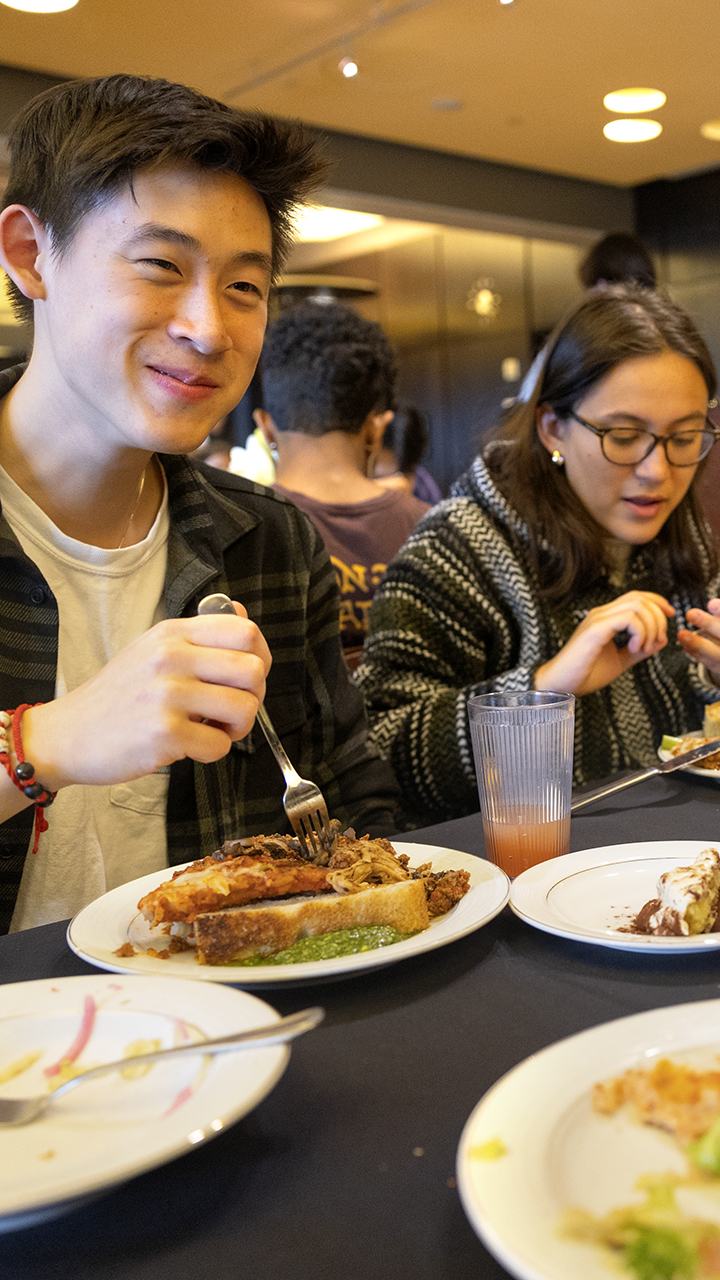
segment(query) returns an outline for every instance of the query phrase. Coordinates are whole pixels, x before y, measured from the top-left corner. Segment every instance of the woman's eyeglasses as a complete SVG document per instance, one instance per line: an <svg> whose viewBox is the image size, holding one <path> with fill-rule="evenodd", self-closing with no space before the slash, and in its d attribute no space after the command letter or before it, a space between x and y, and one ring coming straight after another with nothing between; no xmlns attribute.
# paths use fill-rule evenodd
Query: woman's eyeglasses
<svg viewBox="0 0 720 1280"><path fill-rule="evenodd" d="M600 438L602 453L607 460L615 465L635 466L649 456L659 443L664 449L668 463L676 467L688 467L697 465L708 454L720 435L720 430L708 418L703 429L685 429L666 435L658 435L642 429L633 427L599 427L573 412L569 416Z"/></svg>

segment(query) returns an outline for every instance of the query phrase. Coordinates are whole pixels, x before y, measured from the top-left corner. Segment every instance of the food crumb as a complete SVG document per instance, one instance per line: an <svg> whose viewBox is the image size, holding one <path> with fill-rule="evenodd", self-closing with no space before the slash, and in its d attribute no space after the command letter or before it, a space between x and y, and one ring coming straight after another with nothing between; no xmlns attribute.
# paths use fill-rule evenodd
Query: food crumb
<svg viewBox="0 0 720 1280"><path fill-rule="evenodd" d="M147 954L155 958L162 960L166 960L170 959L170 951L167 949L160 951L148 946L147 950Z"/></svg>
<svg viewBox="0 0 720 1280"><path fill-rule="evenodd" d="M56 1153L54 1150L49 1150L39 1154L38 1159L43 1160L49 1160L55 1157Z"/></svg>
<svg viewBox="0 0 720 1280"><path fill-rule="evenodd" d="M497 1137L492 1139L485 1143L476 1145L470 1148L469 1155L470 1159L487 1160L496 1160L507 1154L507 1149L501 1138Z"/></svg>
<svg viewBox="0 0 720 1280"><path fill-rule="evenodd" d="M135 948L133 946L130 942L126 942L112 952L119 957L130 957L136 954Z"/></svg>
<svg viewBox="0 0 720 1280"><path fill-rule="evenodd" d="M416 1157L420 1157L424 1155L424 1148L420 1147L417 1147L413 1149L412 1155Z"/></svg>
<svg viewBox="0 0 720 1280"><path fill-rule="evenodd" d="M447 1186L450 1188L457 1188L457 1182L454 1177L447 1178Z"/></svg>

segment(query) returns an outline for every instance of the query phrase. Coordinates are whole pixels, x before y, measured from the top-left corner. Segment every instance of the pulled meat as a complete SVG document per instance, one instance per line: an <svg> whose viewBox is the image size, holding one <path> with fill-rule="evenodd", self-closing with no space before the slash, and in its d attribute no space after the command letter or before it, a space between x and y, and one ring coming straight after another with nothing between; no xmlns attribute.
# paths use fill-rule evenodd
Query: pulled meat
<svg viewBox="0 0 720 1280"><path fill-rule="evenodd" d="M468 891L470 886L470 873L465 870L449 870L436 873L430 872L426 873L422 876L427 896L429 914L432 917L444 914L460 901Z"/></svg>
<svg viewBox="0 0 720 1280"><path fill-rule="evenodd" d="M318 842L321 846L319 854L306 857L298 837L278 834L244 837L240 839L227 841L211 855L215 861L222 862L239 856L248 855L277 858L296 858L302 861L309 861L318 866L327 866L336 849L342 826L338 819L332 819L329 824L329 832L324 830L318 833Z"/></svg>
<svg viewBox="0 0 720 1280"><path fill-rule="evenodd" d="M398 857L389 841L382 839L371 840L367 837L357 840L350 832L338 837L333 855L328 865L328 881L337 892L345 893L358 892L368 888L409 879L407 868L407 856Z"/></svg>

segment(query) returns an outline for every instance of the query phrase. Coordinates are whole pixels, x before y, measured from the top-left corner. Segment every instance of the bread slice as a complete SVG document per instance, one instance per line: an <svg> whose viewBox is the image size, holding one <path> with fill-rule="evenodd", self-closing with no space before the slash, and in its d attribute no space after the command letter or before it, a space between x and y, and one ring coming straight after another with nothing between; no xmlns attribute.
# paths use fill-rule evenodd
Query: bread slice
<svg viewBox="0 0 720 1280"><path fill-rule="evenodd" d="M429 918L425 888L422 880L405 880L349 894L332 893L273 902L261 901L243 906L197 915L194 925L198 961L203 964L216 965L260 955L269 955L288 947L300 938L357 926L390 925L407 934L429 928Z"/></svg>
<svg viewBox="0 0 720 1280"><path fill-rule="evenodd" d="M720 701L705 705L704 713L703 736L710 738L720 736Z"/></svg>

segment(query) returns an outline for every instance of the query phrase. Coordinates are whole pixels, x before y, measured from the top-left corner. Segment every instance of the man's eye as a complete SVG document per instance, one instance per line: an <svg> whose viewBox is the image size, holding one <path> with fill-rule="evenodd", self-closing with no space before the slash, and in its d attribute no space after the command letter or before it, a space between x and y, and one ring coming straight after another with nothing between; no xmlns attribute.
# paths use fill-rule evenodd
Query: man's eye
<svg viewBox="0 0 720 1280"><path fill-rule="evenodd" d="M232 289L238 292L242 292L254 294L259 297L262 297L260 289L255 285L248 281L238 281L233 283Z"/></svg>
<svg viewBox="0 0 720 1280"><path fill-rule="evenodd" d="M174 264L167 260L156 258L147 258L140 260L142 264L156 267L164 271L176 271L177 269Z"/></svg>

